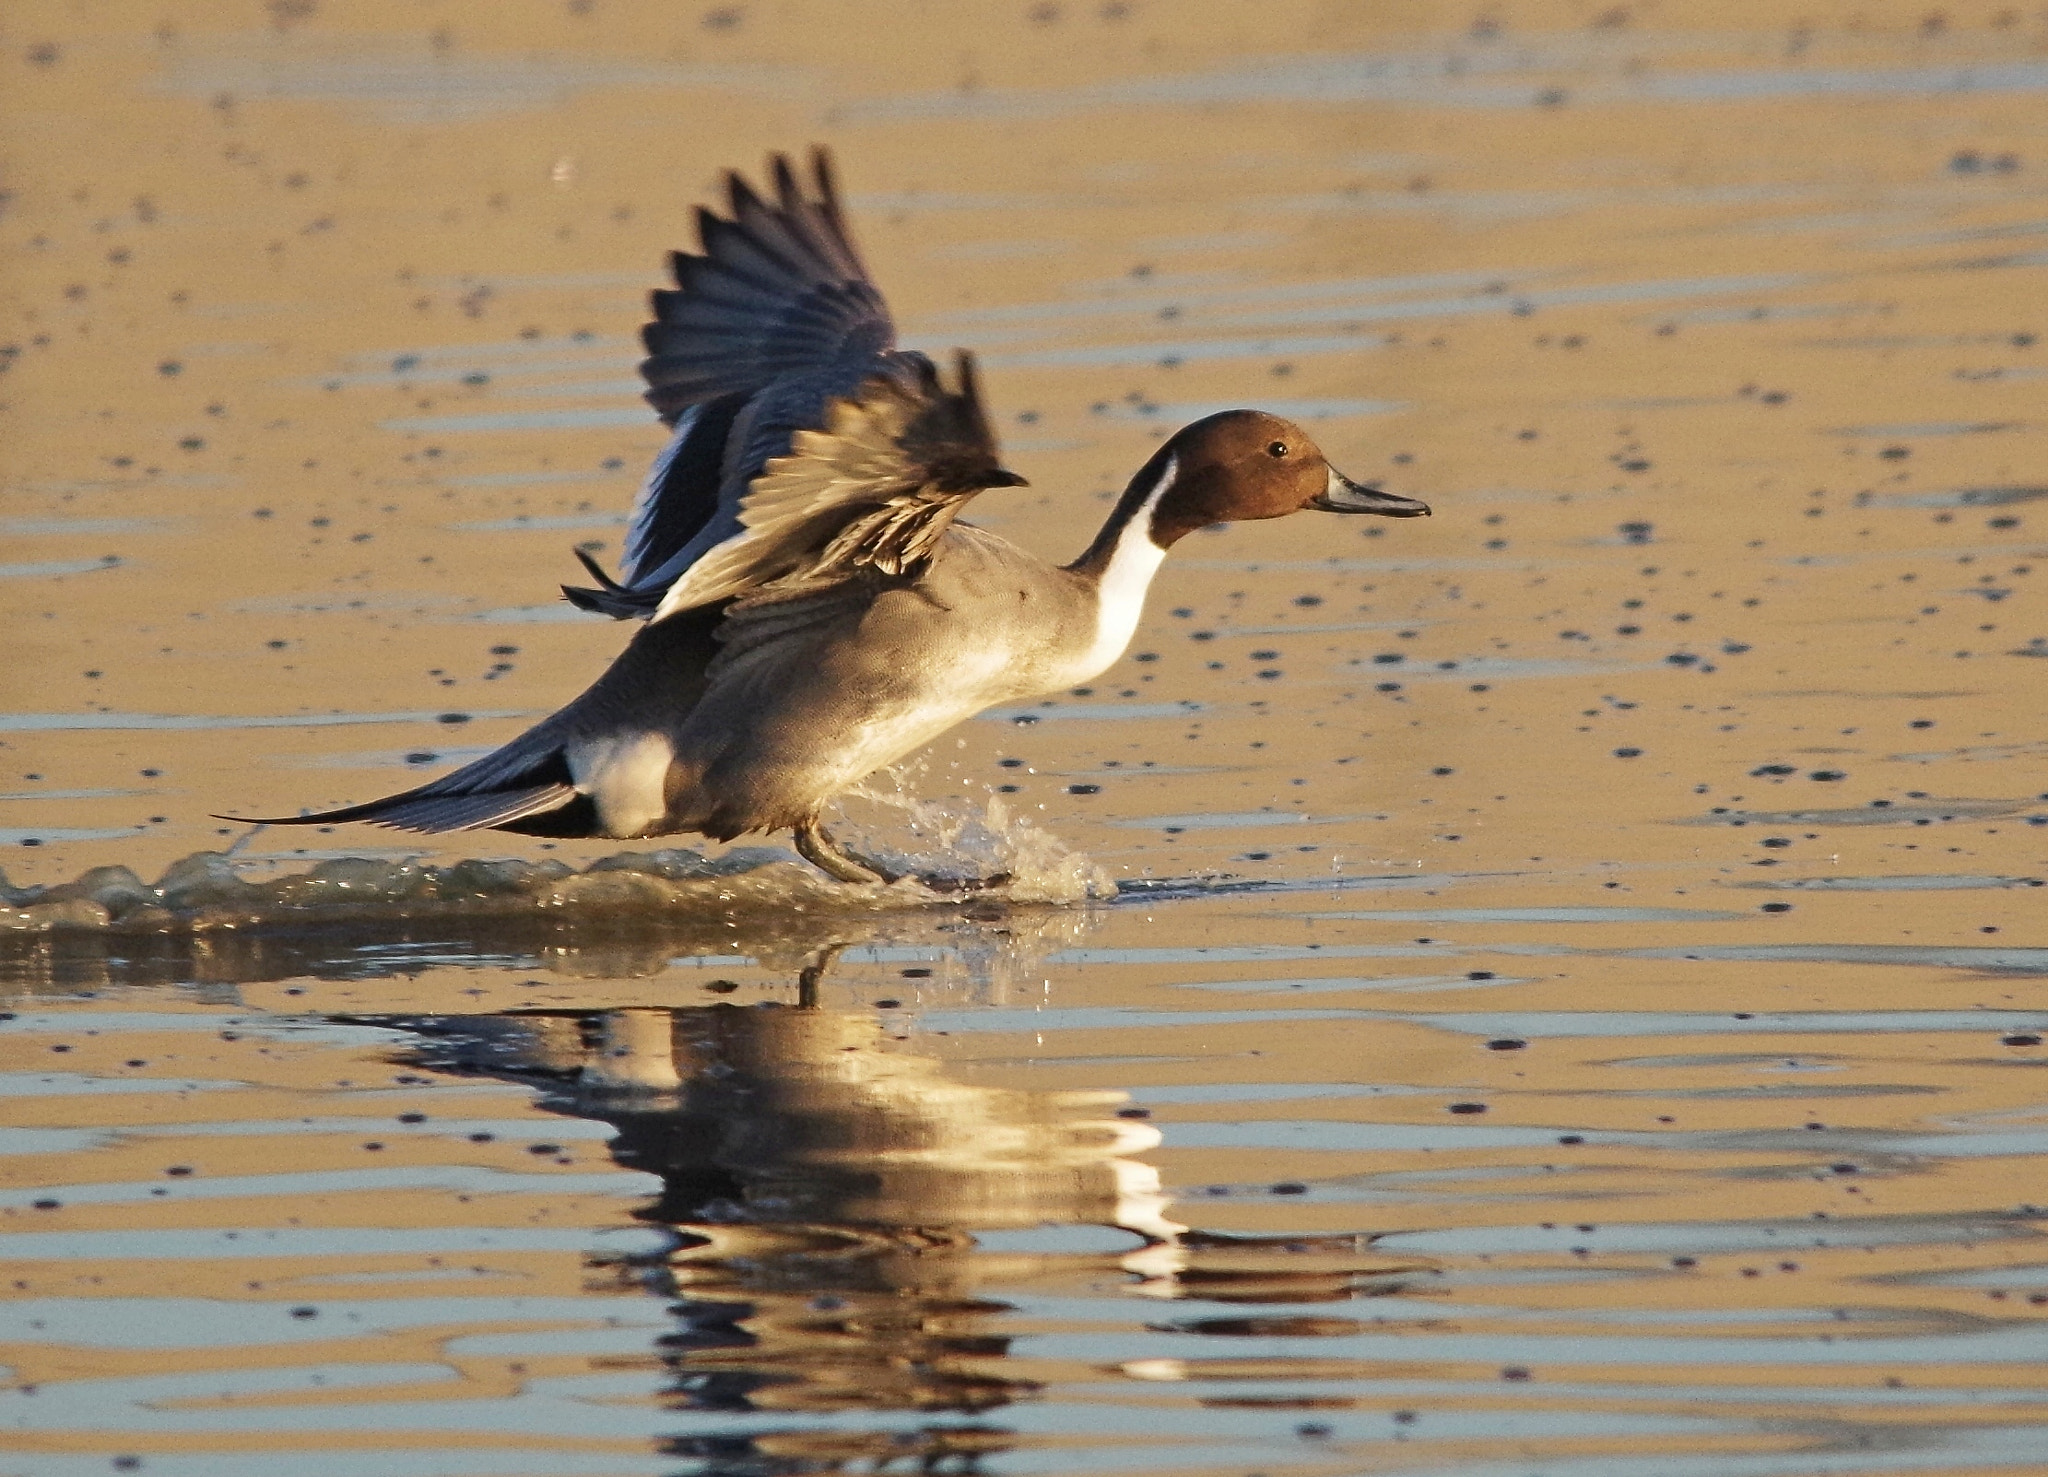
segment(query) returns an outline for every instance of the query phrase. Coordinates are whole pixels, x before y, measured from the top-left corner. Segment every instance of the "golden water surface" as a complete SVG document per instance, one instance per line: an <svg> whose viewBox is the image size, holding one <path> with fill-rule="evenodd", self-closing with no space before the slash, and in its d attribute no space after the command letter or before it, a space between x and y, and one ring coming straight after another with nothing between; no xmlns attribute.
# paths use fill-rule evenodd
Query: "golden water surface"
<svg viewBox="0 0 2048 1477"><path fill-rule="evenodd" d="M15 0L0 21L0 910L0 1474L457 1477L873 1472L1732 1477L2048 1471L2048 730L2048 18L2021 5L1075 0L994 4ZM1049 555L1072 555L1164 433L1211 408L1257 404L1300 419L1348 474L1435 504L1427 522L1300 517L1188 539L1162 572L1131 653L1094 686L964 725L887 783L1121 890L1092 904L858 895L761 850L597 863L619 845L249 829L209 817L366 800L475 756L581 689L624 634L556 599L578 545L615 560L637 477L662 440L633 376L645 295L725 168L817 140L836 149L857 234L910 344L978 349L1018 490L986 494L972 516ZM907 813L873 799L848 822L886 840Z"/></svg>

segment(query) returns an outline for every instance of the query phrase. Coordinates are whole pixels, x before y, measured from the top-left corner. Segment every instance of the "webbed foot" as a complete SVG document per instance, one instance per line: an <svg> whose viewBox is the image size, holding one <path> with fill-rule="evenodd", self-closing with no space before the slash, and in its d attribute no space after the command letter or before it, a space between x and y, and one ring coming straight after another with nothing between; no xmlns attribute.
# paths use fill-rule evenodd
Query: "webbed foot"
<svg viewBox="0 0 2048 1477"><path fill-rule="evenodd" d="M804 858L837 880L862 885L877 883L887 885L897 880L901 874L890 873L868 861L856 858L831 839L814 816L795 827L793 832L796 848Z"/></svg>

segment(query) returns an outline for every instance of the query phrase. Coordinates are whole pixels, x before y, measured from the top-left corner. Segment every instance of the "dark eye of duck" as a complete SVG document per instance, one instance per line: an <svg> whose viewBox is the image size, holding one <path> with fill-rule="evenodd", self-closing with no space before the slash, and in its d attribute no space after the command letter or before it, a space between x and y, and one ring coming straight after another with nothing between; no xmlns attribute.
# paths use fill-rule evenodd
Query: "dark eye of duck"
<svg viewBox="0 0 2048 1477"><path fill-rule="evenodd" d="M1288 444L1284 441L1276 440L1269 444L1266 449L1269 455L1275 458L1284 458L1289 452Z"/></svg>

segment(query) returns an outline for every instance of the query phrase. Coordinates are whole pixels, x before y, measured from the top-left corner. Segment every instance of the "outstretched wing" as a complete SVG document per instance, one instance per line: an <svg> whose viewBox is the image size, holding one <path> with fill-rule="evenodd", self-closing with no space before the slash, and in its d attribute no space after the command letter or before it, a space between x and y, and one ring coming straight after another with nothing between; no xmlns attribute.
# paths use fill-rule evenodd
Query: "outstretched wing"
<svg viewBox="0 0 2048 1477"><path fill-rule="evenodd" d="M768 460L739 505L740 533L706 552L681 573L664 597L655 618L733 598L769 599L832 584L869 570L892 576L913 575L969 498L986 488L1024 485L1024 479L1002 467L981 400L972 357L963 351L957 356L957 388L947 388L930 359L912 352L893 353L851 396L831 402L817 427L795 431L787 453Z"/></svg>
<svg viewBox="0 0 2048 1477"><path fill-rule="evenodd" d="M866 272L845 227L829 155L820 148L811 155L814 195L806 196L786 155L771 158L775 203L764 201L737 173L727 173L730 221L700 206L697 218L703 254L673 253L672 263L677 289L653 294L654 320L642 332L650 356L641 366L649 401L671 425L689 407L731 393L751 394L780 379L837 363L869 360L892 346L895 332L886 305Z"/></svg>
<svg viewBox="0 0 2048 1477"><path fill-rule="evenodd" d="M564 590L572 603L622 617L651 615L674 578L704 551L740 532L738 502L765 461L787 449L793 429L817 424L831 398L849 394L880 365L894 342L894 325L847 232L829 157L822 148L813 152L808 190L786 155L771 158L772 196L765 199L735 172L726 177L730 219L700 207L697 223L703 252L671 257L676 289L653 293L654 320L642 330L649 356L641 366L649 400L675 433L653 465L635 501L617 579L584 558L600 588Z"/></svg>

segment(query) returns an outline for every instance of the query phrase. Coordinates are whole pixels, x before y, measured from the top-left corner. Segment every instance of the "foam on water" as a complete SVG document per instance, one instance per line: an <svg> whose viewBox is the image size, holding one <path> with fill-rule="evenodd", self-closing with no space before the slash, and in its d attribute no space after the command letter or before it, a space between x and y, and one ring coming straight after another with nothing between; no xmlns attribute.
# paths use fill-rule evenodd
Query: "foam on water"
<svg viewBox="0 0 2048 1477"><path fill-rule="evenodd" d="M863 791L867 810L884 809L894 824L845 827L856 849L899 878L888 885L838 883L779 847L741 847L714 857L688 847L615 853L579 869L561 861L471 858L450 862L351 856L319 861L308 870L262 878L262 862L204 850L177 860L152 884L124 865L95 866L67 883L13 887L0 872L0 932L45 933L57 930L173 933L325 922L371 922L422 918L519 919L634 918L654 920L774 911L868 910L925 907L967 894L1005 904L1068 904L1115 896L1116 885L1094 861L1017 817L992 796L983 809Z"/></svg>

